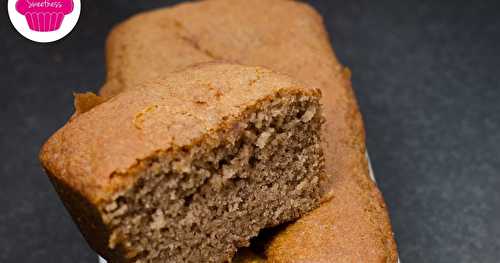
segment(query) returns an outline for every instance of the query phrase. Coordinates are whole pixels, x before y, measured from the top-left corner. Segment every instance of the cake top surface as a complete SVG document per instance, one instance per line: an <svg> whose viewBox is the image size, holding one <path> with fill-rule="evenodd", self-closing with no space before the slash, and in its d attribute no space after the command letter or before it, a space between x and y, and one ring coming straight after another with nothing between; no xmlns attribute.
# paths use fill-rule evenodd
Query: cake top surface
<svg viewBox="0 0 500 263"><path fill-rule="evenodd" d="M23 15L29 12L40 12L55 13L53 12L59 13L63 13L64 15L68 14L72 12L74 7L74 4L72 0L18 0L16 3L16 10Z"/></svg>
<svg viewBox="0 0 500 263"><path fill-rule="evenodd" d="M287 74L298 80L317 86L328 86L337 85L342 68L333 54L321 23L321 18L309 5L293 1L275 0L214 0L210 1L188 2L177 5L172 8L165 8L137 14L114 28L108 37L106 53L107 81L99 93L105 97L112 96L123 90L136 87L138 83L161 76L169 72L197 63L217 60L230 61L245 65L264 66L278 72ZM331 93L338 95L346 89L331 87Z"/></svg>
<svg viewBox="0 0 500 263"><path fill-rule="evenodd" d="M267 100L282 92L306 94L319 97L319 91L306 88L285 76L274 73L261 67L251 67L221 63L204 63L168 75L163 78L148 82L139 87L124 92L74 117L50 138L43 147L40 156L43 165L53 176L81 193L92 202L104 201L116 193L129 187L136 179L135 173L129 172L133 168L138 167L142 161L159 152L172 151L191 146L221 128L233 129L235 127L223 127L238 118L238 114L245 110L258 105L259 101Z"/></svg>

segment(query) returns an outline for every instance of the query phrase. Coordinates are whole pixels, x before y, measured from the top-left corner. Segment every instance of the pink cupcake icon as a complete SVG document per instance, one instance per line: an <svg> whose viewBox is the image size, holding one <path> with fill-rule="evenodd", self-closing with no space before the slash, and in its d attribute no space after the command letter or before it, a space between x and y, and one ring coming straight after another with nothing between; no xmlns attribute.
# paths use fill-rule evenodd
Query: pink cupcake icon
<svg viewBox="0 0 500 263"><path fill-rule="evenodd" d="M73 0L18 0L16 3L16 9L20 14L24 15L31 30L41 32L49 32L58 30L62 23L65 15L69 14L73 11L74 5Z"/></svg>

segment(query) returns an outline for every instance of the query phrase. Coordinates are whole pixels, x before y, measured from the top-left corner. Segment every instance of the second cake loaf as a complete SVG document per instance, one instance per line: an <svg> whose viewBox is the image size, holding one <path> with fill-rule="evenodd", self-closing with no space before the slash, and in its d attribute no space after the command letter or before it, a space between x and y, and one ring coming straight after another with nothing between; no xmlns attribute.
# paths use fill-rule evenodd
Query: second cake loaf
<svg viewBox="0 0 500 263"><path fill-rule="evenodd" d="M248 65L260 65L287 74L300 81L321 89L323 110L326 121L323 127L323 136L326 170L332 182L326 185L330 191L330 198L317 209L284 228L270 239L262 254L267 261L275 263L328 262L397 262L397 250L386 205L380 192L370 177L366 158L365 135L362 120L350 81L350 71L341 64L333 52L325 26L319 13L304 2L283 0L214 0L188 2L135 15L114 28L108 38L106 53L107 75L106 84L99 93L108 98L135 87L136 83L183 68L194 63L217 60L226 60Z"/></svg>
<svg viewBox="0 0 500 263"><path fill-rule="evenodd" d="M295 219L318 206L321 194L319 185L324 178L324 160L320 146L321 115L319 90L306 88L287 77L276 74L264 68L215 63L209 63L192 67L120 94L78 115L50 138L41 151L40 158L64 202L91 245L111 262L221 262L230 260L238 247L248 246L250 238L256 236L261 229Z"/></svg>

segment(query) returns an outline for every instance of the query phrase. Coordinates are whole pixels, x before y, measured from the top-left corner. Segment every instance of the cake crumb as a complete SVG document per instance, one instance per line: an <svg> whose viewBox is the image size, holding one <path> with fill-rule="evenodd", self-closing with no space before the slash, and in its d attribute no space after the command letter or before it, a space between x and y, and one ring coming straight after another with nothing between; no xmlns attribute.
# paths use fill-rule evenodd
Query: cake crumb
<svg viewBox="0 0 500 263"><path fill-rule="evenodd" d="M273 128L269 128L258 137L256 144L260 149L264 148L268 141L270 137L271 137L275 130Z"/></svg>

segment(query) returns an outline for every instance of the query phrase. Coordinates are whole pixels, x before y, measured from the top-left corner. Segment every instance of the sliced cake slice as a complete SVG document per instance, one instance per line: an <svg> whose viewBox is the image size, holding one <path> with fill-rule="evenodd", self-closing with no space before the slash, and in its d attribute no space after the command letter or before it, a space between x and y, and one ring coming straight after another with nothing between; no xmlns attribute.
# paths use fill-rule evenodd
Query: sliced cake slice
<svg viewBox="0 0 500 263"><path fill-rule="evenodd" d="M320 93L317 89L309 89L285 76L280 75L263 68L216 63L210 63L195 66L122 93L75 116L46 142L40 154L41 161L68 209L93 248L112 262L223 262L231 259L238 247L248 246L250 238L256 236L261 229L277 225L297 218L318 206L321 196L320 183L325 179L323 154L320 145L321 116Z"/></svg>

